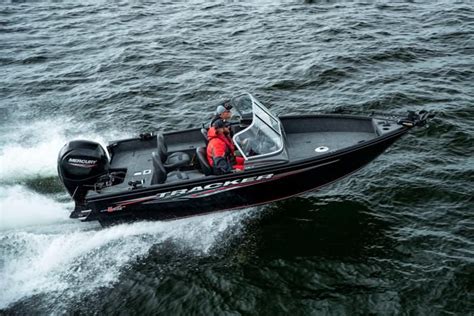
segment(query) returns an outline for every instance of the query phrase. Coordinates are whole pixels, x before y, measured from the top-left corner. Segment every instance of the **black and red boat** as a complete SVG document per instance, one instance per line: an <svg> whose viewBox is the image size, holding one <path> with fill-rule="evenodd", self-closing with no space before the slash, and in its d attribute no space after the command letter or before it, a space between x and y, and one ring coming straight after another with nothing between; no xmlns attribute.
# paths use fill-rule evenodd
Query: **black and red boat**
<svg viewBox="0 0 474 316"><path fill-rule="evenodd" d="M58 161L59 178L77 204L70 217L80 218L84 221L97 220L104 225L116 222L140 220L168 220L231 209L242 208L276 201L319 188L353 173L373 160L414 126L422 126L432 114L423 111L418 114L411 112L402 117L369 115L336 114L286 116L276 116L250 94L243 94L230 100L239 120L232 124L233 140L237 150L245 160L245 170L222 175L213 175L206 158L206 145L205 130L199 128L161 133L147 133L135 138L111 142L105 150L99 143L81 140L71 141L60 150Z"/></svg>

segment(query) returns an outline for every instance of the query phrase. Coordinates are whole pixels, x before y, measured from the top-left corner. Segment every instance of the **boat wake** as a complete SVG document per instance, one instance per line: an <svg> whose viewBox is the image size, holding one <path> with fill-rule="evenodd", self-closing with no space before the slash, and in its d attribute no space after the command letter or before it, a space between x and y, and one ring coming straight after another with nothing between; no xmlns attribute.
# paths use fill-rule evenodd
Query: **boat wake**
<svg viewBox="0 0 474 316"><path fill-rule="evenodd" d="M38 226L19 229L17 228L0 233L0 243L4 249L0 270L0 287L4 290L0 300L0 310L14 303L35 295L48 295L48 301L63 304L73 299L93 293L96 289L113 285L119 278L122 271L131 265L146 257L153 246L165 242L170 242L180 249L190 249L201 255L209 254L212 248L216 246L227 229L240 230L244 219L250 214L251 210L231 213L227 212L168 222L140 222L115 226L103 230L96 224L64 222L61 218L55 218L58 222L52 228L53 220L46 226Z"/></svg>
<svg viewBox="0 0 474 316"><path fill-rule="evenodd" d="M0 231L25 227L52 224L64 221L68 221L69 215L69 210L73 208L73 203L60 203L46 196L30 190L20 185L0 187Z"/></svg>
<svg viewBox="0 0 474 316"><path fill-rule="evenodd" d="M27 125L17 126L3 129L5 133L0 140L0 178L2 184L6 184L17 183L18 181L27 179L33 176L57 176L57 171L56 167L57 159L57 154L68 138L79 139L86 138L90 138L100 143L105 144L104 136L97 133L85 133L80 131L87 130L87 127L79 128L73 132L71 126L60 122L59 120L47 120L31 122ZM118 133L112 131L108 131L109 137L117 137Z"/></svg>

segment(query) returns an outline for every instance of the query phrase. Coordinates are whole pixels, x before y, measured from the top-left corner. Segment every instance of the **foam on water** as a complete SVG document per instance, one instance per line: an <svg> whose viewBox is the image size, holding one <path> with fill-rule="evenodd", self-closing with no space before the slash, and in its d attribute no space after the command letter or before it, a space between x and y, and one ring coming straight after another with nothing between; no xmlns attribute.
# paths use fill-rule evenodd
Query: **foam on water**
<svg viewBox="0 0 474 316"><path fill-rule="evenodd" d="M3 136L4 139L9 141L0 148L0 178L2 183L16 183L17 181L40 176L52 176L57 174L56 168L58 154L60 150L66 142L75 139L87 139L101 143L104 147L108 140L117 137L117 133L113 131L109 131L102 135L96 133L83 131L91 130L87 126L83 126L72 131L71 125L60 119L54 120L45 120L39 121L9 129L9 134ZM127 135L121 135L120 139L127 137Z"/></svg>
<svg viewBox="0 0 474 316"><path fill-rule="evenodd" d="M68 209L72 209L73 204L69 203L65 205L43 195L31 191L20 185L13 185L15 186L0 187L0 231L34 225L44 225L66 220L68 219Z"/></svg>
<svg viewBox="0 0 474 316"><path fill-rule="evenodd" d="M4 135L5 139L9 139L8 143L4 144L0 150L0 177L3 182L11 182L18 179L23 179L30 176L45 175L52 175L55 171L55 164L56 156L60 148L64 145L65 141L63 130L53 122L39 122L15 128L15 132L10 135Z"/></svg>
<svg viewBox="0 0 474 316"><path fill-rule="evenodd" d="M0 286L3 290L0 300L0 309L5 308L13 303L36 294L46 294L65 302L64 297L75 298L83 294L92 293L96 288L110 285L117 281L122 270L147 254L153 245L171 240L180 246L205 254L214 246L223 232L230 227L235 228L252 212L246 211L234 213L221 213L169 222L144 222L120 225L104 229L90 229L90 226L76 226L73 230L69 225L64 231L52 233L25 230L11 231L0 236L0 242L4 248L0 268Z"/></svg>

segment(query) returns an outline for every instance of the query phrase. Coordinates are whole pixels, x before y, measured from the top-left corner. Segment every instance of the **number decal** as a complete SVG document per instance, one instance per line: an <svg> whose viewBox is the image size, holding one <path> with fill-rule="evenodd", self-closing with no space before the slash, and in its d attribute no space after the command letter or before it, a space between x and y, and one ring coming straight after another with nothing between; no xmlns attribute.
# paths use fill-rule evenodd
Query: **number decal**
<svg viewBox="0 0 474 316"><path fill-rule="evenodd" d="M152 170L151 169L147 169L145 170L136 172L132 175L135 176L148 175L152 173Z"/></svg>

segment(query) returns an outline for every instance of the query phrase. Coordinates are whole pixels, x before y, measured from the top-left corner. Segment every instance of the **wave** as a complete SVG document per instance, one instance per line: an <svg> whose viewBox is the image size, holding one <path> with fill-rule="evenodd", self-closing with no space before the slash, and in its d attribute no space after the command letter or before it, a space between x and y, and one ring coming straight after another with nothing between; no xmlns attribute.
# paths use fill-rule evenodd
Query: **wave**
<svg viewBox="0 0 474 316"><path fill-rule="evenodd" d="M236 236L243 226L242 222L252 214L251 208L246 211L221 213L168 222L143 222L120 225L104 229L98 229L85 224L70 226L63 226L63 231L56 232L49 230L45 233L38 231L14 231L0 236L0 243L5 250L0 267L0 287L5 290L0 298L0 309L6 308L12 304L33 295L47 295L49 302L59 305L92 293L97 289L109 286L119 280L120 273L127 267L147 256L153 245L170 242L177 251L181 249L188 255L193 252L197 255L205 255L211 252L214 247L225 244L224 236ZM231 228L232 234L225 234Z"/></svg>
<svg viewBox="0 0 474 316"><path fill-rule="evenodd" d="M87 139L101 143L105 147L108 139L115 138L118 133L112 130L105 132L103 136L90 131L89 127L83 123L76 126L71 122L64 123L64 120L59 119L55 120L50 119L41 121L31 122L26 125L16 126L4 129L5 133L0 141L1 146L0 151L0 184L15 184L30 178L56 176L57 155L66 142L75 139Z"/></svg>
<svg viewBox="0 0 474 316"><path fill-rule="evenodd" d="M0 187L0 231L16 228L38 225L50 224L66 220L68 219L68 209L72 209L72 205L60 203L48 197L29 190L20 185L15 185L10 187Z"/></svg>

